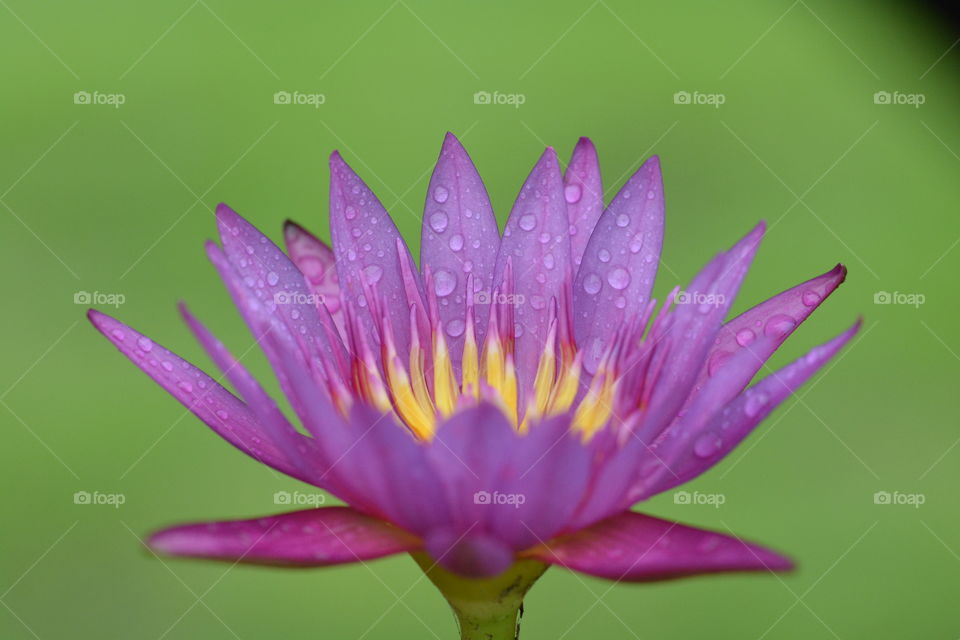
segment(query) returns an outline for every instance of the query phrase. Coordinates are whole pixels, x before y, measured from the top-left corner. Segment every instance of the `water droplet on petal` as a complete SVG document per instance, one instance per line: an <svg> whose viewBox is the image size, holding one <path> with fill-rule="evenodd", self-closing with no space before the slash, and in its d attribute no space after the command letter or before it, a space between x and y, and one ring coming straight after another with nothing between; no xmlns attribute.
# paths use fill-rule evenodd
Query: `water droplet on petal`
<svg viewBox="0 0 960 640"><path fill-rule="evenodd" d="M465 324L463 320L458 319L454 319L446 325L446 333L450 336L454 338L458 337L464 333L465 328Z"/></svg>
<svg viewBox="0 0 960 640"><path fill-rule="evenodd" d="M445 187L441 186L437 186L434 190L433 195L434 200L438 203L444 203L448 198L449 192Z"/></svg>
<svg viewBox="0 0 960 640"><path fill-rule="evenodd" d="M276 272L270 271L267 275L267 281L269 285L273 286L277 284L279 280L279 276Z"/></svg>
<svg viewBox="0 0 960 640"><path fill-rule="evenodd" d="M229 416L228 412L222 409L218 409L220 410L216 410L216 416L222 420L226 420L230 417Z"/></svg>
<svg viewBox="0 0 960 640"><path fill-rule="evenodd" d="M762 392L755 392L747 396L744 408L744 411L748 417L756 417L769 400L768 396Z"/></svg>
<svg viewBox="0 0 960 640"><path fill-rule="evenodd" d="M620 296L614 302L615 306L619 309L624 309L627 303L626 298L622 296Z"/></svg>
<svg viewBox="0 0 960 640"><path fill-rule="evenodd" d="M772 337L781 337L787 334L795 327L796 323L795 319L788 315L784 314L775 314L768 319L764 328L764 335Z"/></svg>
<svg viewBox="0 0 960 640"><path fill-rule="evenodd" d="M149 352L153 349L153 344L152 340L146 337L140 337L137 341L138 348L144 352Z"/></svg>
<svg viewBox="0 0 960 640"><path fill-rule="evenodd" d="M602 286L602 282L599 276L595 274L589 274L584 278L583 287L587 293L592 295L598 293Z"/></svg>
<svg viewBox="0 0 960 640"><path fill-rule="evenodd" d="M519 224L520 228L526 231L530 231L535 228L536 224L536 218L530 214L526 214L521 217L518 224Z"/></svg>
<svg viewBox="0 0 960 640"><path fill-rule="evenodd" d="M694 444L694 454L701 458L709 458L719 450L723 442L716 436L712 434L707 434L700 437Z"/></svg>
<svg viewBox="0 0 960 640"><path fill-rule="evenodd" d="M436 212L430 216L429 222L431 227L436 233L440 233L444 232L448 225L448 218L446 214L442 212Z"/></svg>
<svg viewBox="0 0 960 640"><path fill-rule="evenodd" d="M355 219L357 215L357 211L355 207L351 206L347 206L344 211L344 216L345 214L346 219L351 220Z"/></svg>
<svg viewBox="0 0 960 640"><path fill-rule="evenodd" d="M537 295L531 296L531 306L537 310L541 310L545 308L546 304L544 297Z"/></svg>
<svg viewBox="0 0 960 640"><path fill-rule="evenodd" d="M804 305L810 307L816 306L821 300L821 296L817 292L810 290L803 292L801 299Z"/></svg>
<svg viewBox="0 0 960 640"><path fill-rule="evenodd" d="M598 253L598 258L601 262L606 263L610 261L611 255L609 251L605 249L601 249Z"/></svg>
<svg viewBox="0 0 960 640"><path fill-rule="evenodd" d="M383 270L380 266L373 264L366 267L362 270L367 281L371 285L376 284L381 278L383 274Z"/></svg>
<svg viewBox="0 0 960 640"><path fill-rule="evenodd" d="M616 219L617 226L622 227L626 227L630 223L630 219L628 215L624 214L620 214Z"/></svg>
<svg viewBox="0 0 960 640"><path fill-rule="evenodd" d="M629 272L620 266L615 268L611 269L607 276L607 280L611 287L618 290L623 290L629 285L631 278Z"/></svg>
<svg viewBox="0 0 960 640"><path fill-rule="evenodd" d="M455 251L459 251L463 248L464 244L464 237L460 234L454 234L450 239L448 244L451 250Z"/></svg>
<svg viewBox="0 0 960 640"><path fill-rule="evenodd" d="M576 184L569 184L564 189L564 197L567 202L573 204L578 202L582 196L582 190L580 186Z"/></svg>
<svg viewBox="0 0 960 640"><path fill-rule="evenodd" d="M755 334L752 330L748 328L740 329L736 334L736 341L738 345L742 346L746 346L750 344L755 338Z"/></svg>
<svg viewBox="0 0 960 640"><path fill-rule="evenodd" d="M111 331L111 333L114 337L116 339L121 341L125 339L125 335L123 331L119 329L115 329Z"/></svg>
<svg viewBox="0 0 960 640"><path fill-rule="evenodd" d="M444 297L450 294L456 288L457 278L454 274L447 270L443 269L439 269L434 275L434 286L436 294L441 297Z"/></svg>

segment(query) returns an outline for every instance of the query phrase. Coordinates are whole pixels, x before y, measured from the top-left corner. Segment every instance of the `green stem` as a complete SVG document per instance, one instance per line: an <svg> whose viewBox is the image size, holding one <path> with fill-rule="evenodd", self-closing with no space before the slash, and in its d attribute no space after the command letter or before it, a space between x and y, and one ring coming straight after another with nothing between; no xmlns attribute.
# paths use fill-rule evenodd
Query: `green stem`
<svg viewBox="0 0 960 640"><path fill-rule="evenodd" d="M546 564L533 560L520 560L502 574L493 578L480 580L464 578L448 571L437 565L433 559L423 552L411 554L428 577L441 592L450 605L458 622L461 640L516 640L519 636L519 621L523 605L523 599L528 590L547 568Z"/></svg>

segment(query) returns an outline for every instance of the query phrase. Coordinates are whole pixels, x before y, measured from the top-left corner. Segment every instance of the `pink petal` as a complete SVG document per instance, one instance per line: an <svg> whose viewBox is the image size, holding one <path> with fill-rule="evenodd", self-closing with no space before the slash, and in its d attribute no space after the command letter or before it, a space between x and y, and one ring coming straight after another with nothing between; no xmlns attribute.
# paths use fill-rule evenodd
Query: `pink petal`
<svg viewBox="0 0 960 640"><path fill-rule="evenodd" d="M514 289L517 299L515 310L517 369L522 390L532 384L548 331L549 309L552 297L561 300L563 288L569 287L571 270L569 226L558 159L553 148L547 147L523 185L505 226L497 260L494 282L501 283L508 261L512 261Z"/></svg>
<svg viewBox="0 0 960 640"><path fill-rule="evenodd" d="M564 194L567 207L571 238L571 255L575 271L580 264L589 239L604 208L602 180L597 152L591 140L585 137L581 137L575 147L564 175Z"/></svg>
<svg viewBox="0 0 960 640"><path fill-rule="evenodd" d="M743 313L725 324L720 330L695 385L694 397L710 376L717 372L732 355L747 345L761 358L760 362L765 361L793 332L846 278L846 267L838 264L834 269L778 294ZM763 347L759 347L757 338L770 338Z"/></svg>
<svg viewBox="0 0 960 640"><path fill-rule="evenodd" d="M608 343L624 320L640 314L648 304L657 271L662 244L664 221L663 185L658 157L653 156L642 165L627 182L600 217L586 247L573 289L575 334L578 342L585 351L584 366L588 372L594 373Z"/></svg>
<svg viewBox="0 0 960 640"><path fill-rule="evenodd" d="M464 577L482 579L496 576L510 567L516 558L512 549L496 538L480 533L460 534L450 529L431 533L426 540L426 549L434 560L441 566Z"/></svg>
<svg viewBox="0 0 960 640"><path fill-rule="evenodd" d="M444 325L451 357L457 365L462 357L465 323L465 297L467 276L472 273L475 291L490 291L500 238L496 220L484 184L468 154L454 135L449 132L445 138L438 161L430 181L426 198L421 236L421 268L431 270L440 318ZM485 313L476 317L477 339L482 342L488 317Z"/></svg>
<svg viewBox="0 0 960 640"><path fill-rule="evenodd" d="M286 221L284 228L285 243L290 258L303 274L312 292L316 297L316 304L325 306L336 324L341 335L345 335L344 330L344 315L341 307L340 290L333 251L330 247L301 226L291 221Z"/></svg>
<svg viewBox="0 0 960 640"><path fill-rule="evenodd" d="M700 574L739 571L786 571L793 567L792 561L778 553L725 534L699 529L633 512L627 512L612 517L579 532L560 538L533 550L527 554L540 560L591 575L618 581L641 582L671 579Z"/></svg>
<svg viewBox="0 0 960 640"><path fill-rule="evenodd" d="M304 465L294 459L273 441L270 431L260 424L255 415L247 406L207 375L165 348L120 322L95 310L90 310L87 317L122 353L224 439L255 459L293 477L312 483L316 478L311 474L304 472ZM306 443L307 438L299 436Z"/></svg>
<svg viewBox="0 0 960 640"><path fill-rule="evenodd" d="M200 523L177 526L152 534L147 544L157 552L169 555L225 560L253 564L311 567L358 562L419 549L423 545L417 538L389 524L362 514L347 507L326 507L246 520Z"/></svg>
<svg viewBox="0 0 960 640"><path fill-rule="evenodd" d="M636 499L642 499L669 489L697 477L719 462L751 432L760 422L835 355L856 333L862 324L859 320L848 330L824 344L814 348L804 356L760 381L734 399L702 426L691 425L689 431L683 421L667 432L667 437L657 448L657 453L665 467L650 475L643 481L643 485L635 494Z"/></svg>
<svg viewBox="0 0 960 640"><path fill-rule="evenodd" d="M375 289L378 297L387 299L385 308L395 332L395 339L399 353L407 353L410 341L409 302L404 286L401 261L414 264L406 245L389 215L375 195L363 181L335 151L330 158L331 179L330 188L330 222L333 248L343 300L364 308L358 315L370 335L375 335L373 328L375 323L369 312L373 301L367 300L364 290L364 282ZM417 281L419 302L422 307L422 292Z"/></svg>

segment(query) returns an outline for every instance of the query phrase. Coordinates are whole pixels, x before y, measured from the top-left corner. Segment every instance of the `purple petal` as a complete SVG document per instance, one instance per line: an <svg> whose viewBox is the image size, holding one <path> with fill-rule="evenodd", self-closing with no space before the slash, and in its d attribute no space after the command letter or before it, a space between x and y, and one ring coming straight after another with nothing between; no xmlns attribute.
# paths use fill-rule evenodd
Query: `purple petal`
<svg viewBox="0 0 960 640"><path fill-rule="evenodd" d="M633 512L628 512L610 518L579 532L559 539L528 553L539 560L591 575L618 581L641 582L671 579L700 574L739 571L785 571L793 568L792 562L783 555L725 534L699 529Z"/></svg>
<svg viewBox="0 0 960 640"><path fill-rule="evenodd" d="M670 471L662 470L645 478L641 489L635 493L638 500L669 489L697 477L718 463L752 431L763 419L825 364L855 335L862 324L859 320L848 330L824 344L814 348L804 356L765 378L738 396L701 426L691 425L689 434L684 420L667 432L667 437L656 450Z"/></svg>
<svg viewBox="0 0 960 640"><path fill-rule="evenodd" d="M553 297L560 301L564 287L569 287L571 268L569 226L558 159L553 148L547 148L540 158L523 185L506 224L497 259L494 283L500 284L509 260L513 263L514 292L518 301L515 309L517 369L522 390L532 384L548 331L548 311Z"/></svg>
<svg viewBox="0 0 960 640"><path fill-rule="evenodd" d="M658 157L653 156L642 165L627 182L600 217L586 247L574 284L574 324L577 341L585 351L584 366L588 372L594 373L607 344L623 321L642 312L649 301L657 270L662 244L664 221L663 185Z"/></svg>
<svg viewBox="0 0 960 640"><path fill-rule="evenodd" d="M423 545L417 538L389 524L362 514L347 507L326 507L246 520L199 523L177 526L152 534L147 544L156 552L169 555L213 559L254 564L309 567L358 562L420 549Z"/></svg>
<svg viewBox="0 0 960 640"><path fill-rule="evenodd" d="M389 215L375 195L356 173L348 166L338 153L334 152L330 158L331 179L330 188L330 220L333 249L336 256L336 265L343 299L369 311L372 301L367 300L364 290L364 281L376 290L378 297L386 300L386 309L395 332L395 342L400 353L406 353L410 344L409 302L405 291L401 266L401 260L414 264L406 245ZM359 316L370 336L377 335L373 330L374 321L369 312L361 310ZM417 281L419 302L422 306L422 291Z"/></svg>
<svg viewBox="0 0 960 640"><path fill-rule="evenodd" d="M317 479L303 473L302 467L273 442L269 432L260 424L252 411L242 402L203 372L160 345L113 318L91 309L87 314L91 321L122 353L212 429L226 440L255 459L293 477L312 483Z"/></svg>
<svg viewBox="0 0 960 640"><path fill-rule="evenodd" d="M465 322L465 286L467 275L472 274L476 291L490 291L500 238L496 220L484 185L468 154L454 135L449 132L445 138L438 161L431 178L425 203L421 239L421 269L430 269L438 302L439 316L445 327L451 358L457 366L462 356ZM477 339L482 343L487 320L486 313L476 317Z"/></svg>
<svg viewBox="0 0 960 640"><path fill-rule="evenodd" d="M564 194L567 205L571 239L571 256L575 270L580 264L589 239L604 208L602 180L597 152L591 140L585 137L581 137L575 147L564 175Z"/></svg>
<svg viewBox="0 0 960 640"><path fill-rule="evenodd" d="M340 291L333 250L319 239L299 225L291 221L286 221L284 228L285 243L291 260L303 274L311 290L316 297L315 303L324 305L343 336L344 316L341 308Z"/></svg>
<svg viewBox="0 0 960 640"><path fill-rule="evenodd" d="M734 353L748 345L765 361L793 332L846 278L846 267L838 264L834 269L778 294L729 321L720 329L697 381L693 397L711 375L715 374ZM755 342L759 336L771 338L761 350Z"/></svg>

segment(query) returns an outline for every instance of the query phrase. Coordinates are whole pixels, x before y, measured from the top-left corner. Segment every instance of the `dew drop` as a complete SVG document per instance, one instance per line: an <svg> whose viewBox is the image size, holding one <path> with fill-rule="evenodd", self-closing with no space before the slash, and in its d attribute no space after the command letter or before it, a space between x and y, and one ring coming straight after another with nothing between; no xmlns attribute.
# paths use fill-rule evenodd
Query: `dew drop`
<svg viewBox="0 0 960 640"><path fill-rule="evenodd" d="M450 336L454 338L458 337L464 333L465 328L465 324L463 320L458 319L454 319L446 325L446 333Z"/></svg>
<svg viewBox="0 0 960 640"><path fill-rule="evenodd" d="M279 276L276 272L270 271L267 275L267 281L269 285L273 286L277 284L279 280Z"/></svg>
<svg viewBox="0 0 960 640"><path fill-rule="evenodd" d="M708 458L715 454L720 449L722 442L718 437L712 434L707 434L700 437L694 444L694 454L701 458Z"/></svg>
<svg viewBox="0 0 960 640"><path fill-rule="evenodd" d="M445 269L439 269L434 275L434 286L435 292L439 297L444 297L452 293L456 286L457 278L453 273Z"/></svg>
<svg viewBox="0 0 960 640"><path fill-rule="evenodd" d="M764 392L757 392L748 396L744 407L744 411L748 417L756 417L766 404L769 398Z"/></svg>
<svg viewBox="0 0 960 640"><path fill-rule="evenodd" d="M582 190L580 186L576 184L570 184L565 187L564 192L565 201L571 204L578 203L582 196Z"/></svg>
<svg viewBox="0 0 960 640"><path fill-rule="evenodd" d="M448 225L448 218L446 214L442 212L436 212L430 216L430 226L436 233L440 233L444 232Z"/></svg>
<svg viewBox="0 0 960 640"><path fill-rule="evenodd" d="M614 301L615 306L619 309L624 309L626 306L627 302L625 297L621 296L620 296Z"/></svg>
<svg viewBox="0 0 960 640"><path fill-rule="evenodd" d="M791 316L784 314L775 314L768 319L764 328L764 335L772 337L782 337L791 331L796 324L795 320Z"/></svg>
<svg viewBox="0 0 960 640"><path fill-rule="evenodd" d="M606 249L601 249L598 253L598 257L601 262L606 263L610 261L611 257L610 252Z"/></svg>
<svg viewBox="0 0 960 640"><path fill-rule="evenodd" d="M371 285L376 284L381 278L383 274L383 270L380 266L373 264L366 267L362 270L367 281Z"/></svg>
<svg viewBox="0 0 960 640"><path fill-rule="evenodd" d="M344 211L344 216L345 214L346 219L351 220L355 219L357 215L357 211L355 207L351 206L347 206Z"/></svg>
<svg viewBox="0 0 960 640"><path fill-rule="evenodd" d="M536 224L536 219L532 214L528 214L521 217L518 224L519 224L520 228L526 231L530 231L535 228Z"/></svg>
<svg viewBox="0 0 960 640"><path fill-rule="evenodd" d="M615 268L611 269L607 275L607 280L611 287L618 290L623 290L629 285L631 277L628 271L620 266Z"/></svg>
<svg viewBox="0 0 960 640"><path fill-rule="evenodd" d="M589 274L584 278L583 287L586 293L593 295L599 292L602 286L602 282L599 276L595 274Z"/></svg>
<svg viewBox="0 0 960 640"><path fill-rule="evenodd" d="M746 346L750 344L755 338L755 334L752 330L748 328L740 329L736 334L736 341L738 345L742 346Z"/></svg>
<svg viewBox="0 0 960 640"><path fill-rule="evenodd" d="M626 214L620 214L616 219L616 223L618 227L626 227L630 222L630 217Z"/></svg>
<svg viewBox="0 0 960 640"><path fill-rule="evenodd" d="M449 194L448 190L442 186L438 186L434 189L433 196L434 200L438 203L443 203L447 201Z"/></svg>
<svg viewBox="0 0 960 640"><path fill-rule="evenodd" d="M816 292L812 290L808 290L803 293L801 298L804 305L808 307L812 307L817 305L821 300L821 296Z"/></svg>
<svg viewBox="0 0 960 640"><path fill-rule="evenodd" d="M222 409L218 409L220 410L216 410L216 416L222 420L226 420L230 417L229 416L228 412Z"/></svg>
<svg viewBox="0 0 960 640"><path fill-rule="evenodd" d="M119 329L115 329L111 331L111 333L117 340L121 340L121 341L125 339L125 335L123 331Z"/></svg>
<svg viewBox="0 0 960 640"><path fill-rule="evenodd" d="M152 340L146 337L140 337L137 341L138 348L144 352L149 352L153 349L153 344Z"/></svg>
<svg viewBox="0 0 960 640"><path fill-rule="evenodd" d="M535 295L531 297L531 306L537 310L541 310L545 308L546 302L543 296Z"/></svg>
<svg viewBox="0 0 960 640"><path fill-rule="evenodd" d="M464 244L464 237L460 234L454 234L450 239L448 244L451 250L455 251L459 251L463 248Z"/></svg>

